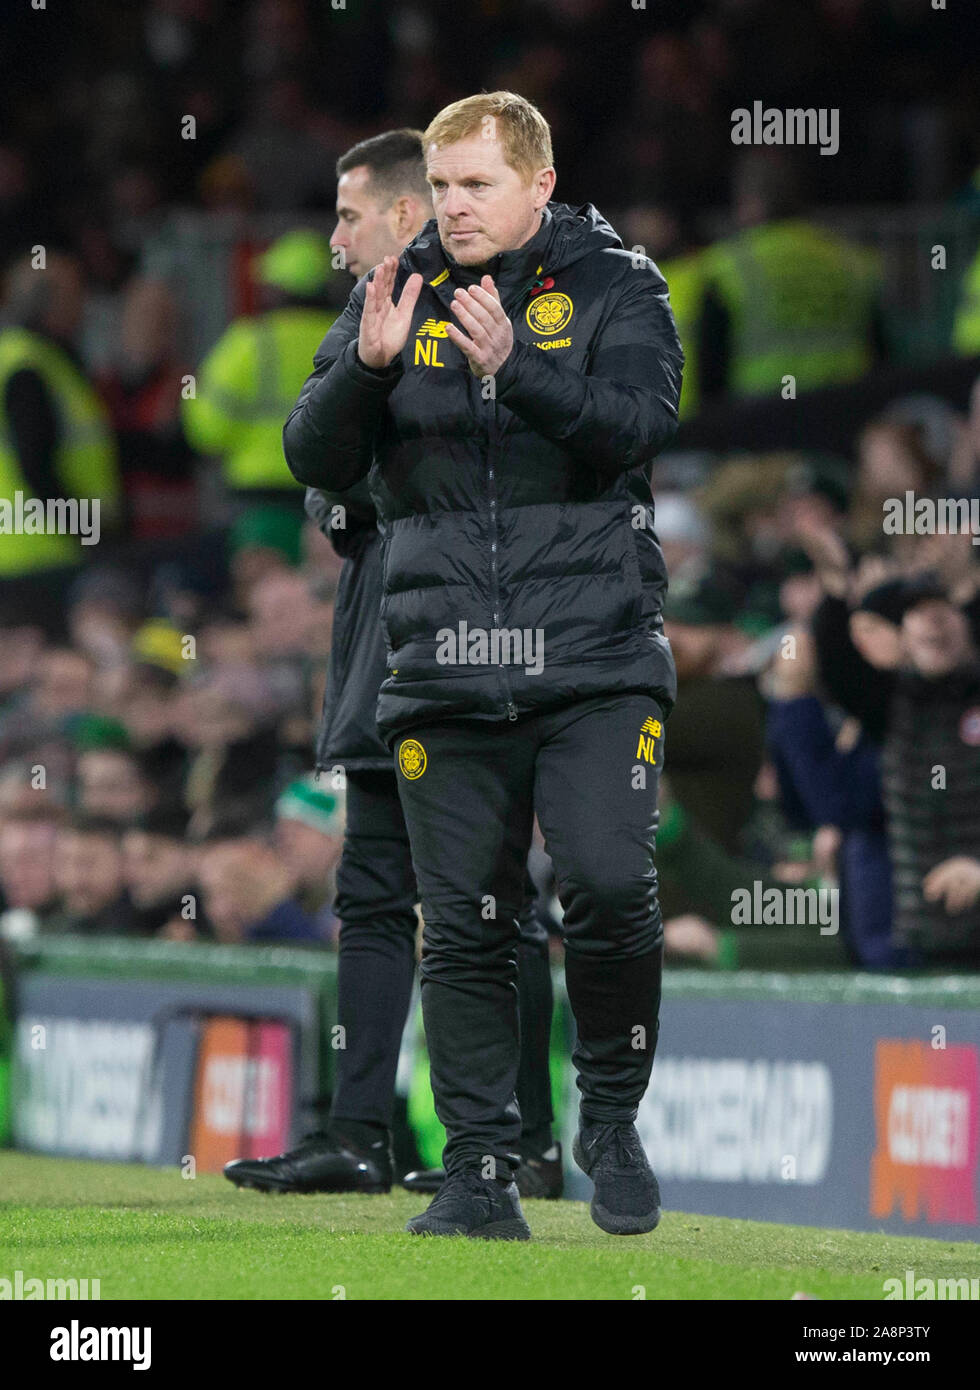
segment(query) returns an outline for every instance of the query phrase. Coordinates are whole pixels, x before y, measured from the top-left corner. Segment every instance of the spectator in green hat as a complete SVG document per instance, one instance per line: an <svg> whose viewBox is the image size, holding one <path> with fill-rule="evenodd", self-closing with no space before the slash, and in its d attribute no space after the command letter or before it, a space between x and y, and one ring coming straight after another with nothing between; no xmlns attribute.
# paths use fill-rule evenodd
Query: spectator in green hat
<svg viewBox="0 0 980 1390"><path fill-rule="evenodd" d="M254 272L263 304L262 312L234 320L197 369L194 395L183 401L182 418L187 438L198 451L219 458L225 486L241 501L291 501L301 517L303 490L293 479L284 460L281 441L282 426L309 371L313 355L337 315L338 305L331 305L332 255L328 240L316 231L297 228L279 239L255 262Z"/></svg>
<svg viewBox="0 0 980 1390"><path fill-rule="evenodd" d="M318 925L326 939L335 942L340 925L332 909L336 889L336 872L342 848L345 818L344 794L316 786L315 775L311 774L290 783L277 801L275 839L277 847L296 878L300 903Z"/></svg>
<svg viewBox="0 0 980 1390"><path fill-rule="evenodd" d="M302 559L303 514L289 507L275 504L259 504L242 511L230 530L228 538L229 565L236 601L243 610L248 608L251 594L261 581L271 574L295 569Z"/></svg>

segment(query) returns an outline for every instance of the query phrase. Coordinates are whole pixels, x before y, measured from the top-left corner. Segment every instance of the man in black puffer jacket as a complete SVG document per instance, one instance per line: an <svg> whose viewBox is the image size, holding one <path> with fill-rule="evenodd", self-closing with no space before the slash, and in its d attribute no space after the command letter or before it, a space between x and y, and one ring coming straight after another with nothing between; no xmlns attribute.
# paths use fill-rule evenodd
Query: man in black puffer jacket
<svg viewBox="0 0 980 1390"><path fill-rule="evenodd" d="M375 718L378 690L385 676L385 647L380 624L382 574L377 516L365 481L340 494L307 489L306 510L344 559L337 595L323 716L317 740L316 765L331 786L346 786L346 820L335 907L341 922L338 956L337 1023L344 1029L345 1047L337 1053L333 1089L325 1131L306 1136L296 1148L274 1157L234 1160L224 1174L235 1184L271 1191L312 1192L387 1192L392 1180L391 1141L398 1057L415 976L418 895L393 761L378 732ZM401 250L418 232L431 211L420 132L404 129L383 133L353 147L338 160L337 225L332 240L355 272ZM553 1142L549 1055L553 999L548 932L536 913L533 888L522 909L519 981L522 1045L518 1092L522 1117L520 1187L523 1195L557 1198L563 1190L561 1146ZM405 1185L433 1191L440 1185L439 1169L407 1176Z"/></svg>
<svg viewBox="0 0 980 1390"><path fill-rule="evenodd" d="M408 1224L414 1233L528 1238L513 1179L521 1124L514 1096L518 1057L515 949L525 861L536 812L555 866L564 915L567 985L579 1032L574 1056L583 1103L575 1158L595 1182L592 1215L605 1230L625 1234L651 1230L659 1218L659 1192L632 1123L650 1075L658 1027L662 942L653 853L665 721L676 693L673 664L659 615L667 577L655 535L647 467L676 431L682 357L663 279L647 258L628 252L598 212L549 202L555 181L547 123L529 103L507 92L455 102L425 132L427 170L437 216L396 261L390 257L359 285L320 349L283 437L293 475L310 486L343 491L366 477L383 526L383 621L389 657L378 703L378 727L394 751L425 921L422 994L434 1096L447 1133L445 1186L427 1213Z"/></svg>

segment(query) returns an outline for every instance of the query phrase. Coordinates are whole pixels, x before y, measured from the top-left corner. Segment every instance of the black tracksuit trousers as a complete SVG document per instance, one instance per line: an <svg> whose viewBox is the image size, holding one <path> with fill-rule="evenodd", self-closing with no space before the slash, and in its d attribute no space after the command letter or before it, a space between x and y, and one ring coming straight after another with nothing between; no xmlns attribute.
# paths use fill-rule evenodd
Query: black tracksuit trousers
<svg viewBox="0 0 980 1390"><path fill-rule="evenodd" d="M414 981L418 894L408 838L394 771L347 772L346 830L337 883L336 911L341 921L338 968L338 1023L344 1027L345 1048L337 1053L336 1082L329 1119L342 1133L344 1120L391 1129L398 1054ZM548 1146L552 1119L549 1062L550 1031L553 1001L547 931L533 913L533 897L526 898L521 916L520 959L521 1010L525 1037L518 1088L525 1120L524 1137L536 1151Z"/></svg>
<svg viewBox="0 0 980 1390"><path fill-rule="evenodd" d="M423 726L394 740L398 779L420 890L423 916L422 1001L436 1109L448 1133L444 1161L449 1172L472 1166L510 1176L522 1124L515 1096L519 1048L516 948L524 869L535 813L554 865L564 916L567 986L578 1034L574 1052L583 1115L589 1122L632 1121L648 1083L657 1039L663 944L654 855L659 775L663 760L663 714L651 696L627 693L585 700L504 722L461 720Z"/></svg>

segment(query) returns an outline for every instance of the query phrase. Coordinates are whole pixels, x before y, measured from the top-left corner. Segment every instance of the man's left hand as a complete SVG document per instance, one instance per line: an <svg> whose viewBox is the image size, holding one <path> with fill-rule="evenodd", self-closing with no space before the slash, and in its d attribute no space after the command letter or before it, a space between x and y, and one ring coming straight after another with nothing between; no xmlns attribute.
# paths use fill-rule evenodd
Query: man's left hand
<svg viewBox="0 0 980 1390"><path fill-rule="evenodd" d="M514 339L512 325L503 308L492 278L484 275L479 286L456 290L451 306L462 327L448 324L447 336L468 358L471 370L478 376L493 376L508 358L513 347Z"/></svg>

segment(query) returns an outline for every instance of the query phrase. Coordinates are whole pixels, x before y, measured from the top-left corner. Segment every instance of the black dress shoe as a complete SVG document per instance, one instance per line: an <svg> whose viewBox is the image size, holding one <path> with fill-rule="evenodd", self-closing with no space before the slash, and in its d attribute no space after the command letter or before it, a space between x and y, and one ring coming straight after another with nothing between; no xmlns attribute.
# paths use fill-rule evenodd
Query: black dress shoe
<svg viewBox="0 0 980 1390"><path fill-rule="evenodd" d="M561 1144L555 1143L543 1154L532 1153L521 1150L521 1164L515 1179L520 1197L556 1200L563 1196L564 1184Z"/></svg>
<svg viewBox="0 0 980 1390"><path fill-rule="evenodd" d="M515 1180L520 1197L554 1200L562 1198L564 1186L561 1144L556 1143L544 1154L523 1153L521 1165ZM412 1170L403 1177L402 1186L408 1190L435 1194L445 1181L445 1170L441 1168Z"/></svg>
<svg viewBox="0 0 980 1390"><path fill-rule="evenodd" d="M448 1175L440 1190L426 1211L410 1220L404 1229L413 1234L427 1236L444 1236L461 1235L476 1239L529 1240L532 1235L522 1212L516 1183L484 1178L476 1170L463 1170Z"/></svg>
<svg viewBox="0 0 980 1390"><path fill-rule="evenodd" d="M433 1194L439 1191L445 1180L446 1176L445 1170L440 1167L417 1170L413 1170L405 1174L401 1181L401 1185L407 1190Z"/></svg>
<svg viewBox="0 0 980 1390"><path fill-rule="evenodd" d="M223 1174L238 1187L255 1189L266 1192L324 1193L387 1193L392 1184L392 1163L389 1141L381 1140L374 1144L355 1147L347 1141L318 1133L307 1136L293 1149L274 1157L255 1159L237 1159L225 1165Z"/></svg>

